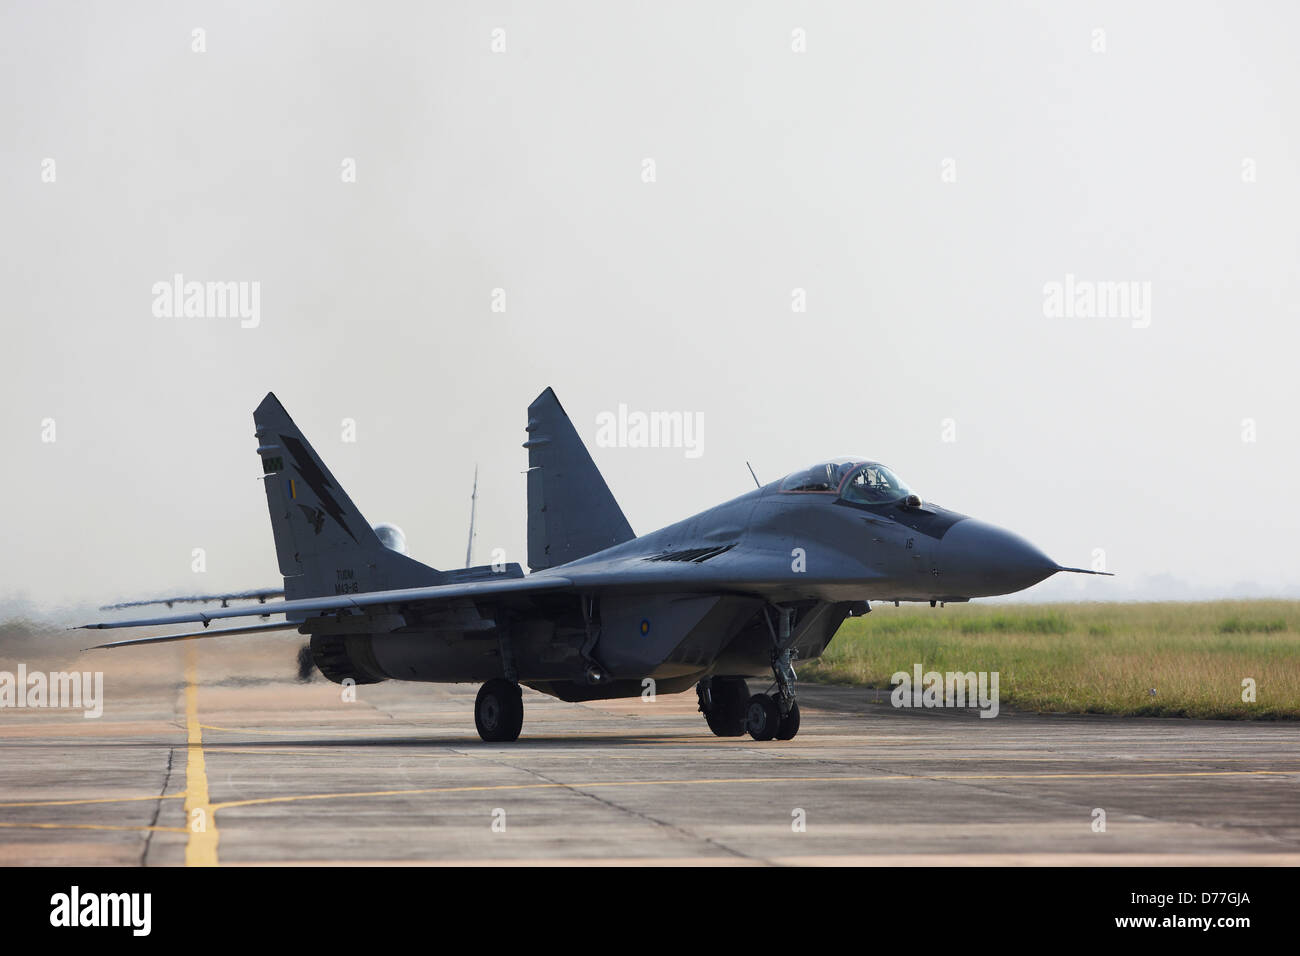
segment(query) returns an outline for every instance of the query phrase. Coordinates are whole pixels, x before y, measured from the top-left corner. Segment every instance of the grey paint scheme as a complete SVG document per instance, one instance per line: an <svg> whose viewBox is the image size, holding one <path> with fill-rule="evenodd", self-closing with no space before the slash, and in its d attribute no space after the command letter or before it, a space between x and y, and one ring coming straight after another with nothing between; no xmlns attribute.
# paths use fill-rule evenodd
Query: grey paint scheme
<svg viewBox="0 0 1300 956"><path fill-rule="evenodd" d="M94 628L147 627L200 621L206 630L116 643L107 646L218 636L211 620L277 614L312 638L313 655L322 672L333 680L463 682L506 676L567 700L639 695L643 678L655 678L659 692L671 693L709 676L771 676L775 641L769 611L788 611L795 658L820 656L847 615L867 611L869 601L959 601L1022 590L1064 568L1011 532L924 502L854 505L833 492L783 492L777 481L637 539L552 390L548 388L528 409L529 560L534 572L526 576L517 564L442 572L385 548L272 393L253 415L286 601L89 625ZM262 628L237 628L230 633L258 633Z"/></svg>
<svg viewBox="0 0 1300 956"><path fill-rule="evenodd" d="M556 567L636 537L552 389L548 388L528 408L526 447L528 451L527 493L528 511L528 565L534 571Z"/></svg>

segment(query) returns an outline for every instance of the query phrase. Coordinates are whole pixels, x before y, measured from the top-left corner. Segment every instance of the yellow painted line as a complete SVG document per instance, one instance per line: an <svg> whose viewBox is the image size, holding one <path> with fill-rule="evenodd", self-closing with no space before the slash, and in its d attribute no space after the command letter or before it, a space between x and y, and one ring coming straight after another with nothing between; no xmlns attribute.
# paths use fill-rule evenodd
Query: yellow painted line
<svg viewBox="0 0 1300 956"><path fill-rule="evenodd" d="M312 800L459 793L564 789L579 790L624 787L799 783L929 781L1075 779L1095 779L1212 776L1283 776L1300 774L1300 770L1257 770L1253 771L1199 771L1132 773L1080 773L975 775L961 774L939 775L891 775L718 778L675 780L609 781L594 782L464 786L455 787L346 792L259 798L221 803L212 805L214 811L244 806Z"/></svg>
<svg viewBox="0 0 1300 956"><path fill-rule="evenodd" d="M141 831L186 832L185 828L150 825L141 826L59 823L34 823L0 822L0 828L75 829L105 830L120 831Z"/></svg>
<svg viewBox="0 0 1300 956"><path fill-rule="evenodd" d="M187 754L186 772L185 811L189 836L185 853L186 866L214 866L218 864L217 849L219 837L213 808L210 803L202 741L202 733L198 718L197 691L197 658L195 649L191 647L186 656L186 692Z"/></svg>
<svg viewBox="0 0 1300 956"><path fill-rule="evenodd" d="M21 808L67 806L112 803L140 801L152 801L183 798L186 794L178 793L177 794L108 798L97 798L22 802L0 803L0 808Z"/></svg>

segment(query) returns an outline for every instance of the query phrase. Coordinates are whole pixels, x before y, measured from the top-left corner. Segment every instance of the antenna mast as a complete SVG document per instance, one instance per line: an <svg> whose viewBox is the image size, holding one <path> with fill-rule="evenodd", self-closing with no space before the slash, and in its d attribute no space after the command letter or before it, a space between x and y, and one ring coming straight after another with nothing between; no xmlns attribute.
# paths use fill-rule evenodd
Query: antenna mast
<svg viewBox="0 0 1300 956"><path fill-rule="evenodd" d="M472 550L475 533L476 504L477 492L477 464L474 473L473 491L471 497L471 514L467 547L465 568L471 567L472 554Z"/></svg>

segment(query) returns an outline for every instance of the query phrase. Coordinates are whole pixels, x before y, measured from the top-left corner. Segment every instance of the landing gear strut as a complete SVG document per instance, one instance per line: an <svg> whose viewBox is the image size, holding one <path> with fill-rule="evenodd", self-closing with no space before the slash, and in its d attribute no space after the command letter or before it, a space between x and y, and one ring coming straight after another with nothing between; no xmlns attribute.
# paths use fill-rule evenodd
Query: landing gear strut
<svg viewBox="0 0 1300 956"><path fill-rule="evenodd" d="M793 654L792 650L794 609L777 607L777 624L773 625L772 618L765 607L763 614L772 639L771 664L777 692L770 694L757 694L750 698L746 709L745 728L754 740L764 741L773 739L792 740L800 728L800 715L795 689L796 676L793 666Z"/></svg>
<svg viewBox="0 0 1300 956"><path fill-rule="evenodd" d="M511 742L517 740L522 729L523 711L521 688L518 683L502 678L493 678L480 687L475 704L475 723L480 737L487 742Z"/></svg>

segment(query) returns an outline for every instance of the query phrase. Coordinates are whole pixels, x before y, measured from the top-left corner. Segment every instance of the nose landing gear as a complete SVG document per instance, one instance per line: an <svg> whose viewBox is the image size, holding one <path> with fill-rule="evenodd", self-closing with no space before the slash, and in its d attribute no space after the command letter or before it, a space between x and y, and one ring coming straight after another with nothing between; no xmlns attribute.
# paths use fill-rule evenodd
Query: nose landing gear
<svg viewBox="0 0 1300 956"><path fill-rule="evenodd" d="M755 741L792 740L800 729L800 713L795 691L796 675L793 666L794 620L796 609L776 607L762 611L773 642L770 659L775 682L771 692L750 696L744 679L737 677L718 677L706 678L698 683L699 709L705 716L711 730L716 736L735 737L748 733ZM776 624L772 618L771 609L776 611Z"/></svg>
<svg viewBox="0 0 1300 956"><path fill-rule="evenodd" d="M759 741L766 741L774 738L779 727L781 716L777 700L769 694L755 694L749 699L745 721L746 729L753 739Z"/></svg>
<svg viewBox="0 0 1300 956"><path fill-rule="evenodd" d="M775 693L754 695L750 698L746 714L746 729L754 740L763 741L774 739L789 740L794 738L800 728L800 714L795 691L796 675L793 666L793 627L794 609L776 607L778 620L775 626L767 609L763 612L772 640L771 664L776 686Z"/></svg>
<svg viewBox="0 0 1300 956"><path fill-rule="evenodd" d="M745 727L752 738L758 741L793 739L800 727L800 713L797 701L789 701L789 710L782 714L780 698L776 695L768 694L755 694L749 700L746 712Z"/></svg>

